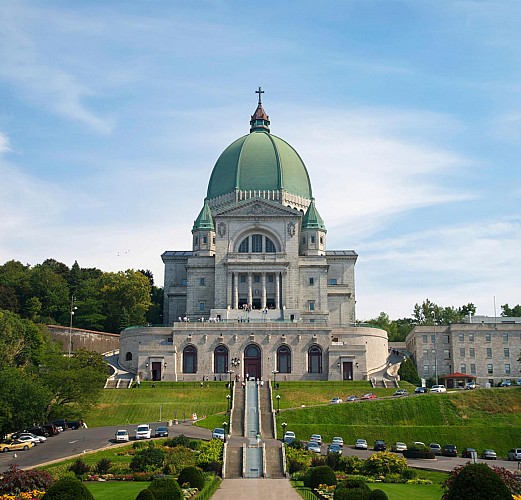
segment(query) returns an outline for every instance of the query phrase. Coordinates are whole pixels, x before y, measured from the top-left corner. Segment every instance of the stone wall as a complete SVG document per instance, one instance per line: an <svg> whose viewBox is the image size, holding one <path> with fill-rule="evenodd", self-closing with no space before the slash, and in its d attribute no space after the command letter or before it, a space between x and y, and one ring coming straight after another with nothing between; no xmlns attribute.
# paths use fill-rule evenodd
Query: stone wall
<svg viewBox="0 0 521 500"><path fill-rule="evenodd" d="M62 352L68 353L70 344L72 353L79 348L84 349L102 354L111 351L119 349L119 334L114 334L88 330L82 329L65 327L56 325L47 325L47 329L49 330L52 340L58 342L62 345Z"/></svg>

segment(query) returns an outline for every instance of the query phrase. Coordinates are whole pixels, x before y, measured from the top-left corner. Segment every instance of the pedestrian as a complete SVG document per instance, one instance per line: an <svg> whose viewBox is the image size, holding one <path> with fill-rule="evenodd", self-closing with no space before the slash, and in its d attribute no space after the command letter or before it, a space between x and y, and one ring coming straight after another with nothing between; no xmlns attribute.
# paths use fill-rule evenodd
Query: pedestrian
<svg viewBox="0 0 521 500"><path fill-rule="evenodd" d="M153 381L152 384L152 388L155 388L155 381Z"/></svg>

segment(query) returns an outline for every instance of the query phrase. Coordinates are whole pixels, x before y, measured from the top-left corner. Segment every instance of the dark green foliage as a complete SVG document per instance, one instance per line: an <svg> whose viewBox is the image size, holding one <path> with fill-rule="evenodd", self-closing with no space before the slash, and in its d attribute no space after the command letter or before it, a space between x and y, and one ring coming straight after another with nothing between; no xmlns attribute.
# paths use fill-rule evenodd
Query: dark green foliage
<svg viewBox="0 0 521 500"><path fill-rule="evenodd" d="M324 465L324 466L313 467L309 469L305 477L305 485L313 489L317 488L320 484L332 485L336 485L337 483L336 477L334 471L328 466Z"/></svg>
<svg viewBox="0 0 521 500"><path fill-rule="evenodd" d="M363 469L365 462L364 460L358 457L353 455L354 456L341 457L341 469L348 474L358 474Z"/></svg>
<svg viewBox="0 0 521 500"><path fill-rule="evenodd" d="M69 466L68 470L72 472L77 476L81 476L88 473L91 469L89 465L87 465L83 459L79 458L78 458Z"/></svg>
<svg viewBox="0 0 521 500"><path fill-rule="evenodd" d="M323 466L326 465L326 457L321 455L313 455L311 459L311 462L310 466L313 467Z"/></svg>
<svg viewBox="0 0 521 500"><path fill-rule="evenodd" d="M388 497L385 492L379 489L374 489L370 494L368 498L368 500L386 500L389 498Z"/></svg>
<svg viewBox="0 0 521 500"><path fill-rule="evenodd" d="M295 439L295 440L285 446L287 446L296 449L304 449L304 444L302 441Z"/></svg>
<svg viewBox="0 0 521 500"><path fill-rule="evenodd" d="M101 458L97 463L95 467L96 472L101 475L103 474L107 474L109 471L112 464L111 460L107 458Z"/></svg>
<svg viewBox="0 0 521 500"><path fill-rule="evenodd" d="M364 500L368 499L371 492L371 490L363 479L348 479L338 484L335 490L334 496L334 500Z"/></svg>
<svg viewBox="0 0 521 500"><path fill-rule="evenodd" d="M46 500L94 500L93 496L84 484L82 484L79 480L72 478L63 478L50 487L42 498Z"/></svg>
<svg viewBox="0 0 521 500"><path fill-rule="evenodd" d="M498 475L508 488L512 495L521 495L521 483L517 477L510 471L502 467L492 466L493 471Z"/></svg>
<svg viewBox="0 0 521 500"><path fill-rule="evenodd" d="M303 461L295 459L296 458L290 458L288 461L288 472L289 474L293 474L297 472L303 471L306 469L306 465Z"/></svg>
<svg viewBox="0 0 521 500"><path fill-rule="evenodd" d="M340 454L334 453L328 453L328 454L325 458L325 465L331 467L334 471L338 471L343 470L343 464L341 458L342 458Z"/></svg>
<svg viewBox="0 0 521 500"><path fill-rule="evenodd" d="M171 478L157 478L152 481L149 487L153 494L156 500L183 500L184 498L182 490L177 481Z"/></svg>
<svg viewBox="0 0 521 500"><path fill-rule="evenodd" d="M421 385L421 380L418 374L416 366L414 362L411 358L407 357L401 364L398 373L402 381L403 380L409 382L414 385Z"/></svg>
<svg viewBox="0 0 521 500"><path fill-rule="evenodd" d="M165 455L164 451L158 448L145 448L136 453L133 457L130 464L130 469L137 472L145 472L158 469L162 467L164 461Z"/></svg>
<svg viewBox="0 0 521 500"><path fill-rule="evenodd" d="M188 448L191 439L182 434L179 435L165 440L164 445L164 446L169 447L183 446Z"/></svg>
<svg viewBox="0 0 521 500"><path fill-rule="evenodd" d="M403 471L402 470L401 476L404 480L408 480L413 479L417 477L417 472L415 469L411 468L408 468Z"/></svg>
<svg viewBox="0 0 521 500"><path fill-rule="evenodd" d="M137 496L135 500L156 500L156 498L151 490L147 488L147 489L142 490Z"/></svg>
<svg viewBox="0 0 521 500"><path fill-rule="evenodd" d="M476 464L468 464L462 467L456 468L443 486L447 489L443 497L444 500L459 500L463 499L482 500L487 500L491 499L498 500L511 500L512 496L508 488L498 475L490 468L485 464L480 463Z"/></svg>
<svg viewBox="0 0 521 500"><path fill-rule="evenodd" d="M196 467L185 467L180 473L178 478L178 482L181 486L187 483L193 488L197 488L198 490L202 490L205 483L205 479L204 475L202 471Z"/></svg>
<svg viewBox="0 0 521 500"><path fill-rule="evenodd" d="M32 470L22 470L15 464L10 466L8 471L5 472L0 480L0 493L29 492L36 489L42 491L46 490L52 485L53 480L50 474L46 471L34 469Z"/></svg>
<svg viewBox="0 0 521 500"><path fill-rule="evenodd" d="M349 489L361 489L370 490L370 489L367 484L363 479L359 478L355 478L351 479L348 479L344 481L343 481L337 486Z"/></svg>

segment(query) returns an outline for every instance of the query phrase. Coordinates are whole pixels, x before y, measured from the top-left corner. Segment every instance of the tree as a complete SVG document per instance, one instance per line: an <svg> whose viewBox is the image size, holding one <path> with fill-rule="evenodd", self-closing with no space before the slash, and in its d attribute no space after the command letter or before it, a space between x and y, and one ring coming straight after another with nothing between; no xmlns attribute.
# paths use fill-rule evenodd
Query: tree
<svg viewBox="0 0 521 500"><path fill-rule="evenodd" d="M501 316L510 317L521 317L521 305L517 305L512 308L510 308L508 304L505 304L501 306L502 311Z"/></svg>
<svg viewBox="0 0 521 500"><path fill-rule="evenodd" d="M401 364L398 372L400 379L409 382L414 385L421 385L421 380L418 374L416 366L414 362L411 358L407 357Z"/></svg>
<svg viewBox="0 0 521 500"><path fill-rule="evenodd" d="M30 280L31 292L33 297L38 297L41 303L41 317L44 322L58 322L58 320L63 313L69 310L69 290L67 282L61 275L56 273L50 265L37 265L30 271Z"/></svg>

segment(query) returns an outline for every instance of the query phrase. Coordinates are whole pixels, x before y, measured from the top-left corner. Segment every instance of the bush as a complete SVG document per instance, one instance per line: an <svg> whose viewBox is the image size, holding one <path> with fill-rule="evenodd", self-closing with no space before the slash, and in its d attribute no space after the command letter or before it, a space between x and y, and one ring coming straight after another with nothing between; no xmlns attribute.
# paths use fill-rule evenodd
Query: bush
<svg viewBox="0 0 521 500"><path fill-rule="evenodd" d="M304 443L302 441L298 440L295 440L285 446L296 449L304 449L305 447Z"/></svg>
<svg viewBox="0 0 521 500"><path fill-rule="evenodd" d="M196 467L185 467L178 476L178 482L181 486L187 483L193 488L197 488L198 490L202 490L205 483L205 479L204 475L202 471Z"/></svg>
<svg viewBox="0 0 521 500"><path fill-rule="evenodd" d="M305 485L313 489L317 488L319 485L324 484L329 486L337 484L336 476L333 470L329 466L324 465L324 466L313 467L309 469L308 473L305 478Z"/></svg>
<svg viewBox="0 0 521 500"><path fill-rule="evenodd" d="M183 446L189 448L190 440L191 442L190 438L186 437L186 436L182 434L168 439L164 442L164 446L170 447Z"/></svg>
<svg viewBox="0 0 521 500"><path fill-rule="evenodd" d="M363 470L367 475L380 476L384 476L388 474L400 474L408 468L406 459L401 456L398 456L390 452L381 452L373 453L365 462Z"/></svg>
<svg viewBox="0 0 521 500"><path fill-rule="evenodd" d="M326 465L326 457L321 455L313 455L312 459L311 457L311 462L310 466L313 467L323 466Z"/></svg>
<svg viewBox="0 0 521 500"><path fill-rule="evenodd" d="M212 472L221 476L222 470L223 451L224 443L219 439L212 439L212 440L201 443L199 449L199 455L197 456L196 465L200 467L203 471Z"/></svg>
<svg viewBox="0 0 521 500"><path fill-rule="evenodd" d="M80 458L78 458L69 466L68 470L72 472L78 477L80 477L90 472L91 468L90 466L86 464L84 460Z"/></svg>
<svg viewBox="0 0 521 500"><path fill-rule="evenodd" d="M436 457L433 451L427 450L412 450L408 449L403 452L403 456L406 458L430 459L435 459Z"/></svg>
<svg viewBox="0 0 521 500"><path fill-rule="evenodd" d="M83 483L82 484L79 480L71 478L64 478L55 483L54 485L49 488L42 498L46 500L94 500L93 496Z"/></svg>
<svg viewBox="0 0 521 500"><path fill-rule="evenodd" d="M356 456L346 456L348 457L341 456L341 470L349 474L357 474L364 469L365 460L360 458Z"/></svg>
<svg viewBox="0 0 521 500"><path fill-rule="evenodd" d="M152 491L147 488L147 489L142 490L137 496L135 500L156 500L156 498L153 493Z"/></svg>
<svg viewBox="0 0 521 500"><path fill-rule="evenodd" d="M417 472L416 470L411 468L408 468L403 471L402 470L401 477L405 480L409 480L413 479L417 477Z"/></svg>
<svg viewBox="0 0 521 500"><path fill-rule="evenodd" d="M355 500L367 500L371 492L370 488L363 479L348 479L338 484L335 490L334 496L334 500L347 500L351 499Z"/></svg>
<svg viewBox="0 0 521 500"><path fill-rule="evenodd" d="M48 472L40 470L22 470L15 464L9 467L0 480L0 493L11 493L30 492L34 490L45 491L51 486L54 481Z"/></svg>
<svg viewBox="0 0 521 500"><path fill-rule="evenodd" d="M169 478L157 478L153 480L148 489L152 492L156 500L183 500L184 498L182 490L179 485L178 482L173 479Z"/></svg>
<svg viewBox="0 0 521 500"><path fill-rule="evenodd" d="M141 450L135 454L130 463L130 469L134 471L145 472L158 469L162 467L165 456L165 454L162 449L156 448L148 448Z"/></svg>
<svg viewBox="0 0 521 500"><path fill-rule="evenodd" d="M521 495L521 482L519 478L515 476L512 472L502 467L492 466L492 470L500 477L510 491L512 495Z"/></svg>
<svg viewBox="0 0 521 500"><path fill-rule="evenodd" d="M325 465L331 467L334 471L338 471L343 470L343 464L341 460L342 456L336 453L328 453L325 458Z"/></svg>
<svg viewBox="0 0 521 500"><path fill-rule="evenodd" d="M95 467L95 469L96 473L100 475L104 474L108 474L112 464L111 460L107 458L101 458L97 463Z"/></svg>
<svg viewBox="0 0 521 500"><path fill-rule="evenodd" d="M443 486L447 489L443 496L443 500L457 500L461 499L486 500L493 498L495 500L511 500L512 496L508 488L499 476L490 468L485 464L479 463L477 464L470 464L454 469L449 477Z"/></svg>
<svg viewBox="0 0 521 500"><path fill-rule="evenodd" d="M170 468L168 472L164 472L165 475L172 475L177 477L181 470L185 467L196 465L197 454L192 450L183 446L177 446L173 448L164 448L165 452L165 462Z"/></svg>
<svg viewBox="0 0 521 500"><path fill-rule="evenodd" d="M368 498L368 500L386 500L389 498L388 497L385 492L379 489L374 489L370 494Z"/></svg>

